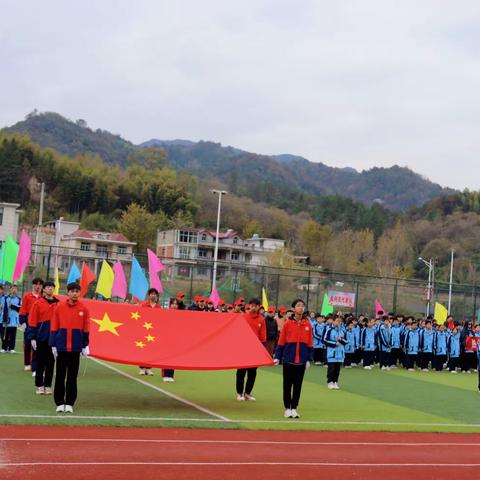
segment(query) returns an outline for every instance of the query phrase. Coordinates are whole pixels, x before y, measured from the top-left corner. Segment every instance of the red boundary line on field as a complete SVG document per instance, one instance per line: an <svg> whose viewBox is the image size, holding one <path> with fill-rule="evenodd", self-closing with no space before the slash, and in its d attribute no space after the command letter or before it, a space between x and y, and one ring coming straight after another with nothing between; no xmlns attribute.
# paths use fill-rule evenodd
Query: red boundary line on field
<svg viewBox="0 0 480 480"><path fill-rule="evenodd" d="M419 433L275 431L189 429L149 429L117 427L33 426L0 426L0 478L35 478L64 476L71 480L96 478L121 480L135 478L146 480L159 478L177 480L184 478L229 480L248 476L265 480L283 478L341 478L346 480L358 478L398 480L415 475L423 480L472 479L480 467L475 451L480 441L480 434L441 434Z"/></svg>

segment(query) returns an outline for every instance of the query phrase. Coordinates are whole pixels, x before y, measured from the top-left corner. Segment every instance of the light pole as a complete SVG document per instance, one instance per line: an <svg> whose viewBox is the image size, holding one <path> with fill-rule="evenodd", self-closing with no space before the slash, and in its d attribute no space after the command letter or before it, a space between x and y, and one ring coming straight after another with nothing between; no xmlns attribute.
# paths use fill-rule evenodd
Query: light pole
<svg viewBox="0 0 480 480"><path fill-rule="evenodd" d="M448 315L452 314L451 313L451 306L452 294L453 274L454 253L454 252L453 248L451 251L451 261L450 270L449 287L448 306Z"/></svg>
<svg viewBox="0 0 480 480"><path fill-rule="evenodd" d="M36 231L35 246L34 262L35 268L37 265L37 258L38 252L39 236L40 230L42 226L43 220L44 194L45 196L45 183L42 182L40 185L41 189L40 194L40 199L39 216L38 223Z"/></svg>
<svg viewBox="0 0 480 480"><path fill-rule="evenodd" d="M217 269L218 255L219 238L220 228L220 222L221 204L222 196L227 194L227 191L211 189L212 194L218 194L218 206L217 217L216 234L214 254L214 261L212 281L212 293L216 286Z"/></svg>
<svg viewBox="0 0 480 480"><path fill-rule="evenodd" d="M418 260L423 262L429 269L428 278L427 290L428 292L427 297L428 301L426 307L426 316L428 317L430 314L430 304L432 292L432 275L434 266L433 262L435 261L431 258L428 262L421 257L419 257Z"/></svg>

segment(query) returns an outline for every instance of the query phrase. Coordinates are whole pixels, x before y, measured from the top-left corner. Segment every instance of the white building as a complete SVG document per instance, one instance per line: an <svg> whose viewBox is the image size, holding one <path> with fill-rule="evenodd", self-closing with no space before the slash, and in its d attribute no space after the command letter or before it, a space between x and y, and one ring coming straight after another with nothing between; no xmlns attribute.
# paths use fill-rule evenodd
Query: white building
<svg viewBox="0 0 480 480"><path fill-rule="evenodd" d="M20 204L12 203L0 202L0 242L4 242L8 234L12 236L14 240L18 240L19 219L21 211L20 209Z"/></svg>

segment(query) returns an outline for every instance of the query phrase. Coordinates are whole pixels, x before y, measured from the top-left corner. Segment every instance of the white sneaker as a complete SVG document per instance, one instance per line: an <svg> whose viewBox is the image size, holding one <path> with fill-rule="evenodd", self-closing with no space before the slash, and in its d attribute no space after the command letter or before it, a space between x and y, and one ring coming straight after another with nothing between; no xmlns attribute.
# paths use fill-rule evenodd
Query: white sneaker
<svg viewBox="0 0 480 480"><path fill-rule="evenodd" d="M36 372L32 372L32 377L35 377L36 376Z"/></svg>
<svg viewBox="0 0 480 480"><path fill-rule="evenodd" d="M334 389L334 382L331 382L327 384L327 388L330 389Z"/></svg>
<svg viewBox="0 0 480 480"><path fill-rule="evenodd" d="M245 396L241 394L237 394L237 401L245 401Z"/></svg>
<svg viewBox="0 0 480 480"><path fill-rule="evenodd" d="M382 370L387 370L387 367L386 366L382 366L381 369Z"/></svg>
<svg viewBox="0 0 480 480"><path fill-rule="evenodd" d="M344 366L345 369L349 369L353 367L351 366Z"/></svg>
<svg viewBox="0 0 480 480"><path fill-rule="evenodd" d="M398 367L396 365L392 365L391 364L390 369L395 369Z"/></svg>
<svg viewBox="0 0 480 480"><path fill-rule="evenodd" d="M5 349L1 349L0 352L0 353L4 353L7 351Z"/></svg>
<svg viewBox="0 0 480 480"><path fill-rule="evenodd" d="M139 371L139 375L146 375L146 369L141 368Z"/></svg>
<svg viewBox="0 0 480 480"><path fill-rule="evenodd" d="M370 366L364 366L366 367L362 367L367 370L372 370L372 367Z"/></svg>
<svg viewBox="0 0 480 480"><path fill-rule="evenodd" d="M65 412L65 405L60 405L56 407L56 411L57 413L61 413Z"/></svg>
<svg viewBox="0 0 480 480"><path fill-rule="evenodd" d="M337 389L341 389L340 388L337 382L335 382L333 388L334 389L339 390Z"/></svg>
<svg viewBox="0 0 480 480"><path fill-rule="evenodd" d="M45 390L43 386L41 387L37 387L35 392L37 396L38 395L43 395L45 392Z"/></svg>
<svg viewBox="0 0 480 480"><path fill-rule="evenodd" d="M286 418L291 418L291 409L285 409L284 416Z"/></svg>
<svg viewBox="0 0 480 480"><path fill-rule="evenodd" d="M457 374L457 371L456 370L452 370L451 372L450 370L450 373L455 374Z"/></svg>
<svg viewBox="0 0 480 480"><path fill-rule="evenodd" d="M146 374L145 372L145 374L149 376L153 376L154 374L152 370L150 369L145 369Z"/></svg>
<svg viewBox="0 0 480 480"><path fill-rule="evenodd" d="M167 377L167 381L171 383L174 383L175 381L173 377Z"/></svg>
<svg viewBox="0 0 480 480"><path fill-rule="evenodd" d="M45 387L44 390L44 394L46 395L50 395L52 394L52 390L51 387Z"/></svg>
<svg viewBox="0 0 480 480"><path fill-rule="evenodd" d="M65 405L65 413L73 413L73 406L69 405Z"/></svg>
<svg viewBox="0 0 480 480"><path fill-rule="evenodd" d="M30 365L26 365L25 367L24 365L24 369L25 371L29 371L31 370L31 366Z"/></svg>
<svg viewBox="0 0 480 480"><path fill-rule="evenodd" d="M314 362L314 365L321 365L321 362Z"/></svg>
<svg viewBox="0 0 480 480"><path fill-rule="evenodd" d="M413 368L409 368L408 371L413 372L416 370Z"/></svg>
<svg viewBox="0 0 480 480"><path fill-rule="evenodd" d="M170 377L163 377L163 381L164 383L168 383L170 381L169 378Z"/></svg>
<svg viewBox="0 0 480 480"><path fill-rule="evenodd" d="M256 399L253 395L249 394L245 394L244 396L246 401L256 401Z"/></svg>
<svg viewBox="0 0 480 480"><path fill-rule="evenodd" d="M425 368L421 370L424 372L428 372L429 371L428 368Z"/></svg>
<svg viewBox="0 0 480 480"><path fill-rule="evenodd" d="M14 354L17 352L14 350L10 350L9 353Z"/></svg>
<svg viewBox="0 0 480 480"><path fill-rule="evenodd" d="M291 409L291 418L300 418L300 416L296 410L297 409Z"/></svg>

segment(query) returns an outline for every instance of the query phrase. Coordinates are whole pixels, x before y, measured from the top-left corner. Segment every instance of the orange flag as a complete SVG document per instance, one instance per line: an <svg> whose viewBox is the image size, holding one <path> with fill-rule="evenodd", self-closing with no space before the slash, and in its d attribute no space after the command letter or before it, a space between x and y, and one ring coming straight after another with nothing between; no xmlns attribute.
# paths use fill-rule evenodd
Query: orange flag
<svg viewBox="0 0 480 480"><path fill-rule="evenodd" d="M80 282L80 296L82 297L87 293L89 285L94 281L96 277L95 273L91 270L85 262L82 262L82 266Z"/></svg>

